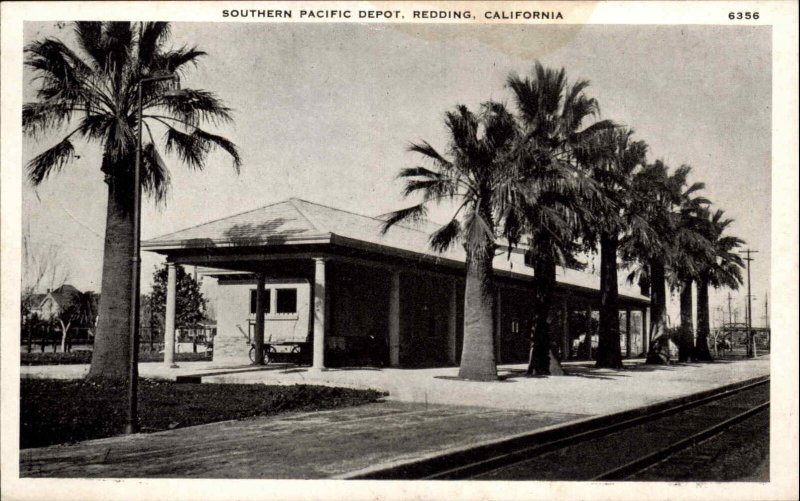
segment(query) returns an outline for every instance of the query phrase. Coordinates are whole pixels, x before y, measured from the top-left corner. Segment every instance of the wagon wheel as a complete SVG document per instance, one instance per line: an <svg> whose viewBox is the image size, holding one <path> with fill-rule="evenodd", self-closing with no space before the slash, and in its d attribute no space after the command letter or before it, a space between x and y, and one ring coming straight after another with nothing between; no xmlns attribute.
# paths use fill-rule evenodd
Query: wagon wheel
<svg viewBox="0 0 800 501"><path fill-rule="evenodd" d="M264 352L263 351L264 359L264 365L268 365L272 360L273 362L277 353L276 349L271 345L265 345Z"/></svg>
<svg viewBox="0 0 800 501"><path fill-rule="evenodd" d="M300 365L302 361L302 351L301 346L297 345L296 345L290 350L291 360L293 360L295 364Z"/></svg>

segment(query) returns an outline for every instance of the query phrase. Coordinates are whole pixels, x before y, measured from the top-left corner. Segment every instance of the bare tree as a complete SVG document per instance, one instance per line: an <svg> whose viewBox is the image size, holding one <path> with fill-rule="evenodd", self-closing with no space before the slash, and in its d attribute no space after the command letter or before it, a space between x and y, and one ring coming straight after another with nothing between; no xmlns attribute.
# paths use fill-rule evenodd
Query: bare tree
<svg viewBox="0 0 800 501"><path fill-rule="evenodd" d="M54 289L63 285L69 278L69 267L59 247L47 244L38 244L31 239L29 222L23 227L22 238L22 302L23 312L27 312L33 305L29 304L33 295L45 289Z"/></svg>

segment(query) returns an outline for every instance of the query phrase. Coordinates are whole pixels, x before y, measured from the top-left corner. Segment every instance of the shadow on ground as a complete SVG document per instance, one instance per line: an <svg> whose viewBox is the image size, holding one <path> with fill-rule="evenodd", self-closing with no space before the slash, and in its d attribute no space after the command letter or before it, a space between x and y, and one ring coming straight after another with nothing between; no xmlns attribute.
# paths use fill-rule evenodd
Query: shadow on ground
<svg viewBox="0 0 800 501"><path fill-rule="evenodd" d="M708 362L693 362L675 363L667 365L645 364L626 365L623 369L619 369L599 368L594 366L594 362L590 361L580 364L570 364L563 367L565 377L577 377L590 379L611 380L630 377L630 373L639 372L674 371L684 367L700 367L711 364L728 364L736 362L736 360L716 359L714 361ZM505 374L500 376L501 379L508 380L519 378L536 378L563 377L561 376L549 376L537 375L529 376L524 369L508 369Z"/></svg>

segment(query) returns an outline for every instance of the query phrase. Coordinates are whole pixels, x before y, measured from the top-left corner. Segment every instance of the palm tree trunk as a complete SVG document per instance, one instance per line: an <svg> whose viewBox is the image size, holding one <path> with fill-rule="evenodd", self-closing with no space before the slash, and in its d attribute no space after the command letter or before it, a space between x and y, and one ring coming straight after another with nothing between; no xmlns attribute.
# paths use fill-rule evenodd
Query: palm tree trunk
<svg viewBox="0 0 800 501"><path fill-rule="evenodd" d="M697 283L697 319L698 323L697 332L697 340L694 355L695 359L701 361L712 361L713 359L709 346L710 326L709 289L708 280L702 276Z"/></svg>
<svg viewBox="0 0 800 501"><path fill-rule="evenodd" d="M651 341L665 334L666 333L667 313L666 274L664 261L657 259L652 261L650 265L651 283L651 318L650 339Z"/></svg>
<svg viewBox="0 0 800 501"><path fill-rule="evenodd" d="M678 349L679 351L679 361L684 362L688 361L694 346L694 329L692 317L693 302L692 293L692 288L693 280L690 278L684 278L681 283L680 298L680 323Z"/></svg>
<svg viewBox="0 0 800 501"><path fill-rule="evenodd" d="M664 347L668 350L669 346L655 341L666 334L666 327L667 313L666 306L667 302L666 287L666 275L664 261L656 257L649 262L650 280L651 306L650 335L649 351L647 355L646 363L651 364L661 364L668 363L670 358L670 354L663 351Z"/></svg>
<svg viewBox="0 0 800 501"><path fill-rule="evenodd" d="M534 261L534 276L536 280L534 299L534 327L532 337L532 343L527 374L548 375L562 375L560 363L552 350L550 334L552 317L551 310L556 281L556 264L554 260L546 258L539 258Z"/></svg>
<svg viewBox="0 0 800 501"><path fill-rule="evenodd" d="M133 220L134 212L132 196L132 182L125 182L123 175L107 179L108 189L107 218L106 224L101 292L98 310L98 319L90 370L87 377L92 378L121 379L126 378L130 357L129 337L130 333L132 280L131 273L131 260L133 253Z"/></svg>
<svg viewBox="0 0 800 501"><path fill-rule="evenodd" d="M494 253L493 246L486 250L483 256L474 257L468 251L464 306L464 331L462 351L459 373L459 378L481 381L489 381L498 379L495 356L494 323L495 310L494 299L493 269L492 264Z"/></svg>
<svg viewBox="0 0 800 501"><path fill-rule="evenodd" d="M620 338L618 304L617 255L618 239L617 235L613 235L603 232L601 236L601 298L599 328L599 340L596 367L619 368L623 367L620 346Z"/></svg>

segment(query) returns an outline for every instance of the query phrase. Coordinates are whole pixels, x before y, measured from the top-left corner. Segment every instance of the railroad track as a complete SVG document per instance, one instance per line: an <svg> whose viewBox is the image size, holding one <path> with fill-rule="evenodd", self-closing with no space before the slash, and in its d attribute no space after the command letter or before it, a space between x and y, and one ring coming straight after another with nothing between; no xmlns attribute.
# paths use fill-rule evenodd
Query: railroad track
<svg viewBox="0 0 800 501"><path fill-rule="evenodd" d="M478 447L351 477L363 479L420 479L437 480L460 479L495 480L593 480L602 481L623 480L656 464L768 409L769 405L769 377L763 377L640 409L587 420L574 424L514 438L507 441Z"/></svg>

